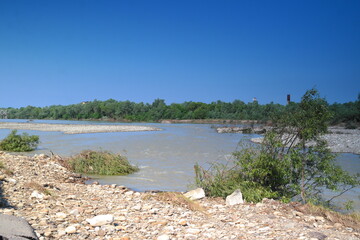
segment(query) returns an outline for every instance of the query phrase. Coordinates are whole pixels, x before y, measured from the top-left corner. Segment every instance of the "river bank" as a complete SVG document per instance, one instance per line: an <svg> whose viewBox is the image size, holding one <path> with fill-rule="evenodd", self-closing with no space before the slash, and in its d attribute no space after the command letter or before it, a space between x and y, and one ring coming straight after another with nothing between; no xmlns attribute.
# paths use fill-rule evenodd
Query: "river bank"
<svg viewBox="0 0 360 240"><path fill-rule="evenodd" d="M334 126L328 128L328 133L322 136L323 139L327 141L330 150L335 153L349 153L360 154L360 129L346 129L342 127ZM219 133L247 133L260 134L260 135L265 133L271 129L271 127L257 127L253 128L247 127L217 127L216 130ZM264 137L251 138L251 141L255 143L261 143L263 138Z"/></svg>
<svg viewBox="0 0 360 240"><path fill-rule="evenodd" d="M163 193L153 193L135 192L123 186L113 185L84 185L81 176L70 172L61 166L57 156L49 157L45 155L25 156L13 155L0 151L0 161L6 166L0 170L0 197L2 194L2 205L0 213L24 217L31 225L40 239L180 239L326 239L360 239L358 223L345 222L330 214L326 215L313 215L309 213L306 207L297 203L285 204L276 201L266 200L262 203L254 204L248 203L230 206L226 205L223 199L204 198L196 202L195 208L185 204L177 204L174 199L164 197ZM94 216L105 216L110 220L99 223L94 223Z"/></svg>
<svg viewBox="0 0 360 240"><path fill-rule="evenodd" d="M0 129L17 129L26 130L49 131L54 131L63 132L67 134L95 133L112 132L126 132L149 131L158 131L162 129L146 126L128 125L98 125L76 124L57 124L35 123L31 123L9 122L0 122Z"/></svg>

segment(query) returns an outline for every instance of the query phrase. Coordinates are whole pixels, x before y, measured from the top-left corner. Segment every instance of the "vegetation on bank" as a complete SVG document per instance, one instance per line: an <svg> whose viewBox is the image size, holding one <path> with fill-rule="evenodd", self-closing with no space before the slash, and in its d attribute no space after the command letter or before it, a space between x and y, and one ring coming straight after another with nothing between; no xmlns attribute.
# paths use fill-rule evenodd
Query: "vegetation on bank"
<svg viewBox="0 0 360 240"><path fill-rule="evenodd" d="M39 136L35 135L28 135L27 133L23 133L22 135L17 134L17 130L13 130L7 137L0 142L0 150L14 152L26 152L35 150L39 143Z"/></svg>
<svg viewBox="0 0 360 240"><path fill-rule="evenodd" d="M316 90L312 89L306 92L299 104L289 104L284 111L273 119L274 128L266 134L262 145L254 145L249 143L238 151L233 153L234 161L231 165L214 164L210 170L204 170L199 165L195 166L196 178L197 185L205 190L208 196L216 196L225 197L237 189L241 190L245 199L252 202L258 202L265 198L281 199L285 201L298 200L320 204L330 205L333 198L324 200L322 193L326 188L338 192L338 196L360 184L359 178L360 174L352 176L335 164L335 155L330 152L325 142L319 137L326 132L331 113L325 100L321 98Z"/></svg>
<svg viewBox="0 0 360 240"><path fill-rule="evenodd" d="M87 150L68 159L66 163L67 167L71 170L78 173L92 174L103 175L125 175L133 173L139 170L138 167L131 165L126 157L121 155L115 154L105 151L95 151Z"/></svg>
<svg viewBox="0 0 360 240"><path fill-rule="evenodd" d="M97 100L64 106L56 105L41 108L39 107L30 106L19 108L7 108L7 117L11 119L73 119L77 120L82 119L94 119L126 121L157 121L163 119L172 119L176 120L193 119L223 119L252 120L267 121L285 111L288 107L283 105L272 103L262 105L255 102L246 103L240 100L235 100L231 102L216 101L209 104L198 102L173 103L168 106L163 99L155 99L152 104L146 103L137 103L129 101L117 101L113 99L103 101ZM356 101L341 104L337 103L328 106L333 116L329 121L333 124L344 122L348 123L349 128L360 125L360 93ZM293 102L292 105L298 105Z"/></svg>

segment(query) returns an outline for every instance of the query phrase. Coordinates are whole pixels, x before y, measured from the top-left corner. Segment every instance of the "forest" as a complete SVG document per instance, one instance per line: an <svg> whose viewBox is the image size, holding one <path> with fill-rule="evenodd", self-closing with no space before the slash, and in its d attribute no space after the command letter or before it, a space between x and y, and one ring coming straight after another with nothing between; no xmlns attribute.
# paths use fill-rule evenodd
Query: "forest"
<svg viewBox="0 0 360 240"><path fill-rule="evenodd" d="M118 101L110 99L105 101L95 100L65 106L61 105L55 105L43 107L30 106L18 108L2 108L2 110L6 110L8 119L53 119L76 120L107 120L120 121L143 122L155 122L165 119L181 120L186 119L227 119L268 121L280 114L288 108L296 107L298 104L292 102L286 105L271 103L262 105L255 101L247 103L240 100L236 100L229 102L218 101L209 103L195 102L174 103L167 105L163 99L156 99L151 103L137 103L129 101ZM331 124L345 123L348 128L354 128L360 126L360 93L356 101L344 103L335 103L328 106L332 113Z"/></svg>

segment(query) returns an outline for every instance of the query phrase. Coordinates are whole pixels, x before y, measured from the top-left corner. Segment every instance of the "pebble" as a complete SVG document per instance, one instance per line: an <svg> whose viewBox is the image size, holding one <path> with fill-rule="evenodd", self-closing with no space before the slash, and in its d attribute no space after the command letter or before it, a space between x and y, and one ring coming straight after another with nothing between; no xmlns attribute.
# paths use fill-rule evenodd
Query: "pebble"
<svg viewBox="0 0 360 240"><path fill-rule="evenodd" d="M358 230L338 223L334 223L321 216L312 216L295 209L291 204L285 204L272 200L267 199L257 204L245 203L237 205L227 206L224 199L203 198L196 201L205 208L204 212L191 210L185 205L176 204L170 201L157 200L156 193L147 193L135 192L122 186L112 185L86 185L82 183L82 179L73 175L64 168L55 160L45 156L33 158L26 156L15 156L0 151L0 159L14 174L11 178L15 180L16 184L1 180L1 186L9 204L17 208L0 208L0 214L10 214L23 217L31 224L40 239L80 240L85 239L102 239L123 240L146 239L172 239L176 240L185 239L300 239L306 240L323 238L344 240L358 239ZM36 182L44 187L53 194L47 198L28 198L36 190L23 187L27 182ZM95 219L101 216L107 216L105 221L95 223ZM10 177L0 170L0 176Z"/></svg>
<svg viewBox="0 0 360 240"><path fill-rule="evenodd" d="M67 234L71 234L76 232L76 227L74 226L70 226L66 228L65 231Z"/></svg>
<svg viewBox="0 0 360 240"><path fill-rule="evenodd" d="M170 240L170 236L166 235L159 235L161 236L157 237L157 240Z"/></svg>

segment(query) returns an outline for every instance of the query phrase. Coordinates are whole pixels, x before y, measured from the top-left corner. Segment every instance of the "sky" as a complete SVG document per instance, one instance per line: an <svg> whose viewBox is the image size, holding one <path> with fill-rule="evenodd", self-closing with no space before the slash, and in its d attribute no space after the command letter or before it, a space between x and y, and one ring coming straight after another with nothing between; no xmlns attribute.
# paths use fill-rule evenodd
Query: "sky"
<svg viewBox="0 0 360 240"><path fill-rule="evenodd" d="M298 102L306 90L315 87L329 103L355 101L360 93L360 0L285 0L281 1L255 0L101 0L0 0L0 107L13 107L62 105L75 104L83 101L115 99L115 100L151 103L157 98L164 99L167 104L189 101L210 103L218 100L229 102L238 99L248 103L256 96L260 104L274 103L286 104L286 95L290 94L293 101Z"/></svg>

